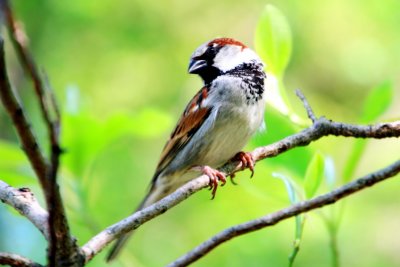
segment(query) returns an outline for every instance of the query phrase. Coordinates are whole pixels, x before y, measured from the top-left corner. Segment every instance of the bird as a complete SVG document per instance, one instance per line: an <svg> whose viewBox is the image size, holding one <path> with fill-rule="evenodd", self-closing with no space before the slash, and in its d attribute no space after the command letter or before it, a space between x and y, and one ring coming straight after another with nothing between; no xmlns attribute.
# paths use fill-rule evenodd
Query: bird
<svg viewBox="0 0 400 267"><path fill-rule="evenodd" d="M199 75L204 85L191 100L186 107L162 152L147 194L140 204L136 211L147 207L173 192L178 188L189 181L203 174L209 176L212 193L212 198L214 198L219 181L222 186L226 181L226 175L216 169L231 159L240 160L243 168L248 167L254 174L254 166L255 162L250 153L241 151L251 137L264 123L265 98L264 81L266 77L264 70L264 64L258 55L251 49L241 42L231 38L216 38L199 46L190 57L188 73ZM116 242L107 257L107 261L114 260L133 231L120 237Z"/></svg>

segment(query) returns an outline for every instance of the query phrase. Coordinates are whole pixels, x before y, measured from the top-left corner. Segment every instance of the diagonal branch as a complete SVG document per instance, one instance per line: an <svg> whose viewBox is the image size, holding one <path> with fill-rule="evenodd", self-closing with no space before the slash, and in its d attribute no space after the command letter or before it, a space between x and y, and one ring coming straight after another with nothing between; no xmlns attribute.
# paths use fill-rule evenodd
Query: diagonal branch
<svg viewBox="0 0 400 267"><path fill-rule="evenodd" d="M40 232L44 235L46 239L49 239L48 219L48 215L47 211L42 208L33 194L28 188L23 188L17 189L10 186L6 183L0 180L0 200L5 203L11 206L33 223Z"/></svg>
<svg viewBox="0 0 400 267"><path fill-rule="evenodd" d="M3 40L0 35L0 97L16 129L23 148L38 178L44 192L49 213L41 208L31 193L25 189L15 189L0 181L0 199L13 207L30 220L49 239L48 266L80 266L88 262L108 244L123 234L136 228L151 219L165 212L199 190L208 186L209 180L208 176L201 176L189 182L170 195L149 207L140 211L109 227L92 238L80 250L70 232L59 188L56 180L59 166L59 161L62 151L59 140L60 126L60 113L53 93L45 75L40 73L28 48L26 36L19 23L15 20L9 0L0 0L0 25L4 16L9 34L22 66L31 79L39 104L42 116L48 130L50 147L50 156L48 162L40 149L21 104L12 89L7 75L3 47ZM171 266L183 266L189 264L224 242L234 237L275 224L285 219L307 211L331 204L338 200L397 174L400 170L400 160L388 167L347 184L333 191L310 200L302 202L282 210L253 221L232 227L220 233L171 264ZM312 125L300 132L273 144L255 149L251 154L256 161L276 156L298 146L304 146L325 136L329 135L362 138L384 138L400 136L400 121L366 126L361 126L329 121L325 117L317 118L307 101L299 90L296 95L302 100L308 116L312 120ZM0 264L9 264L13 266L42 266L20 256L6 253L0 253ZM244 169L240 162L233 161L224 165L221 170L229 175Z"/></svg>
<svg viewBox="0 0 400 267"><path fill-rule="evenodd" d="M41 75L28 48L28 41L25 33L19 22L15 20L13 13L10 6L9 0L1 0L4 13L6 20L6 24L10 38L16 51L22 66L31 78L35 92L39 101L39 104L42 116L48 129L50 144L50 165L49 178L53 181L55 181L59 165L59 157L62 152L59 142L59 138L61 119L59 108L47 77L43 70L43 75Z"/></svg>
<svg viewBox="0 0 400 267"><path fill-rule="evenodd" d="M24 33L15 20L8 0L0 0L0 10L6 19L6 23L10 33L10 38L14 44L22 65L31 77L34 84L34 88L39 101L43 117L48 129L51 148L50 151L50 162L47 162L44 156L40 150L23 110L22 105L18 102L15 94L12 90L6 71L6 67L4 57L3 42L1 38L0 43L0 92L3 103L12 119L13 123L16 128L23 147L38 177L45 195L47 207L49 211L49 244L48 257L50 266L55 266L56 262L64 264L74 263L79 264L83 260L81 256L75 239L71 236L59 187L56 180L59 164L59 158L61 151L59 144L59 126L60 120L58 108L55 102L54 96L48 99L45 92L46 84L42 79L32 58L26 46L26 43L23 37ZM51 119L51 107L55 115L55 119Z"/></svg>
<svg viewBox="0 0 400 267"><path fill-rule="evenodd" d="M50 140L54 150L60 150L59 143L59 138L60 116L56 102L54 100L54 96L47 84L38 70L34 60L27 47L28 45L28 41L25 33L22 28L20 23L16 21L13 14L8 0L2 0L2 6L5 18L5 23L7 27L11 40L16 51L22 66L31 78L33 83L35 92L39 100L40 109L45 122L48 128ZM52 113L54 113L54 118L52 118Z"/></svg>
<svg viewBox="0 0 400 267"><path fill-rule="evenodd" d="M6 265L14 267L43 267L41 264L34 262L26 258L19 255L10 253L0 252L0 264L1 266Z"/></svg>
<svg viewBox="0 0 400 267"><path fill-rule="evenodd" d="M171 267L187 266L192 263L223 243L236 237L274 225L283 220L293 217L302 213L335 203L339 200L382 181L394 176L400 172L400 159L392 164L385 168L367 175L352 182L346 184L330 192L311 199L309 200L300 202L289 207L267 215L263 217L225 229L198 246L167 266Z"/></svg>
<svg viewBox="0 0 400 267"><path fill-rule="evenodd" d="M360 138L375 138L400 137L400 121L366 126L361 126L329 121L324 118L319 118L311 126L296 134L292 135L272 144L258 148L251 152L253 158L257 161L270 157L274 157L296 147L304 146L325 136L333 135ZM142 210L107 228L95 236L84 245L82 249L87 261L89 261L106 246L121 235L137 228L144 223L153 218L165 212L199 190L208 186L209 181L208 177L204 175L189 182L170 195L156 203ZM243 169L243 167L239 161L226 163L220 170L228 174L232 174Z"/></svg>
<svg viewBox="0 0 400 267"><path fill-rule="evenodd" d="M82 251L85 256L85 261L88 262L111 242L123 234L138 228L140 226L146 222L164 213L171 208L175 206L193 194L209 185L209 178L204 175L189 182L178 189L173 193L152 205L142 210L137 212L117 223L110 226L92 238L82 247Z"/></svg>
<svg viewBox="0 0 400 267"><path fill-rule="evenodd" d="M47 175L46 177L48 165L45 158L34 135L29 122L21 105L11 87L6 71L4 48L4 42L0 35L0 98L16 129L22 145L22 147L28 158L38 178L43 189L48 187Z"/></svg>

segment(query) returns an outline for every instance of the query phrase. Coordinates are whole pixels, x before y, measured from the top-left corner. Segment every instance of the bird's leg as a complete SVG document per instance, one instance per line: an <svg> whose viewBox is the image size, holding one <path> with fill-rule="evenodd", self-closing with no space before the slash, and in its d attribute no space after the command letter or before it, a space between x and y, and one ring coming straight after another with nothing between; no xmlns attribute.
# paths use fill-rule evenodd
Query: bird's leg
<svg viewBox="0 0 400 267"><path fill-rule="evenodd" d="M235 155L233 159L241 161L242 166L243 170L245 168L249 168L251 172L251 176L250 177L252 178L254 174L254 170L255 162L251 154L252 153L240 151Z"/></svg>
<svg viewBox="0 0 400 267"><path fill-rule="evenodd" d="M221 183L221 186L225 185L226 181L226 179L225 174L219 171L208 166L196 166L191 169L200 170L203 174L208 176L210 180L209 186L212 191L212 199L216 198L215 197L218 185L218 181L222 182Z"/></svg>

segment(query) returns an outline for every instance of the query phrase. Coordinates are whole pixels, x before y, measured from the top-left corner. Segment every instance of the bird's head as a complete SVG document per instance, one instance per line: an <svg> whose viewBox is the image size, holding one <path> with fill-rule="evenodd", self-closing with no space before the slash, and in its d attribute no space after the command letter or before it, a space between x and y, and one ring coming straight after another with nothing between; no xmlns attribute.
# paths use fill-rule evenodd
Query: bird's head
<svg viewBox="0 0 400 267"><path fill-rule="evenodd" d="M228 74L232 71L239 71L252 65L256 65L259 67L263 68L263 63L255 52L239 41L229 38L217 38L202 45L195 50L191 57L189 65L188 72L192 74L198 74L204 81L206 85L211 82L220 75Z"/></svg>

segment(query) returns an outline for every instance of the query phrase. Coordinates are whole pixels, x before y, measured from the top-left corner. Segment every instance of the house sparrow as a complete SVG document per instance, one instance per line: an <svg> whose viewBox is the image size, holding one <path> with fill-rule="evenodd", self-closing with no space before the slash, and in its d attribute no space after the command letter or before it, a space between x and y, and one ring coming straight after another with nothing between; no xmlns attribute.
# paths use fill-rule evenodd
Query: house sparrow
<svg viewBox="0 0 400 267"><path fill-rule="evenodd" d="M217 38L202 45L192 54L189 65L188 72L192 74L197 74L202 78L204 85L188 104L163 150L148 193L137 209L140 210L152 204L173 192L179 187L202 174L206 174L210 179L210 186L214 198L219 180L223 185L227 180L224 174L215 169L221 166L235 156L241 161L243 167L248 167L253 171L254 161L249 153L240 152L250 138L257 130L263 122L265 104L264 95L264 80L266 76L263 70L264 65L256 53L242 43L230 38ZM129 236L132 232L120 237L107 257L107 261L114 259Z"/></svg>

